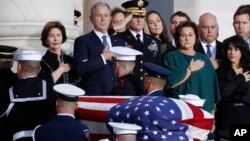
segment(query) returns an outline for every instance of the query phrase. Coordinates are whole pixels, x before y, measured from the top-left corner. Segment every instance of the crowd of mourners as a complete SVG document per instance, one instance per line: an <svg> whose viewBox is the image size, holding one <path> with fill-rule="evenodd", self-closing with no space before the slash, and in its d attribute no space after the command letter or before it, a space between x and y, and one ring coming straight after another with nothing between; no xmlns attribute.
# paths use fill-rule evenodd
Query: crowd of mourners
<svg viewBox="0 0 250 141"><path fill-rule="evenodd" d="M156 9L147 12L145 8L150 3L145 0L130 0L121 5L125 10L118 8L111 9L106 2L96 2L90 9L90 20L93 26L93 30L75 39L74 45L73 56L66 55L62 49L62 45L67 39L65 27L60 21L48 21L41 32L41 44L48 49L44 55L34 50L19 49L1 44L0 49L0 141L7 141L11 140L18 141L60 141L89 141L91 132L88 127L76 121L74 112L77 107L77 98L84 93L78 92L78 88L84 89L86 96L154 96L179 99L179 95L192 94L206 101L201 108L214 116L214 126L211 130L214 140L229 140L229 129L232 124L250 124L250 68L250 5L246 4L238 7L232 16L235 35L221 41L217 39L219 35L219 28L216 16L208 12L201 14L198 23L193 22L189 16L183 11L177 11L171 16L169 29L172 36L168 36L168 28L160 13ZM124 141L133 141L137 138L121 137L117 135L115 140ZM63 86L58 89L54 87L61 84L69 84L77 87L69 88L69 91L65 90L68 85ZM18 62L16 73L11 72L14 60ZM112 127L123 126L110 123ZM135 131L141 128L135 127Z"/></svg>

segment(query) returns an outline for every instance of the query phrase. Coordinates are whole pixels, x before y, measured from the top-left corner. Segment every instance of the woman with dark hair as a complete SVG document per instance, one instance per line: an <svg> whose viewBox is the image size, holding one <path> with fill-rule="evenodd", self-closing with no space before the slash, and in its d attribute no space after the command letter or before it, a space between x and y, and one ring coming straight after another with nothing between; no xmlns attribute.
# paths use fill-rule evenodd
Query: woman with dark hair
<svg viewBox="0 0 250 141"><path fill-rule="evenodd" d="M221 137L224 138L229 139L229 133L230 125L235 124L250 124L250 109L250 75L249 71L250 69L250 65L248 45L242 37L238 36L232 36L225 41L223 50L224 56L223 62L220 66L217 71L218 78L221 97L221 101L219 102L215 116L216 124L216 133L219 139Z"/></svg>
<svg viewBox="0 0 250 141"><path fill-rule="evenodd" d="M169 40L167 27L165 22L161 15L156 11L152 10L147 13L146 20L149 31L151 35L156 37L157 38L161 41L161 50L162 54L166 52L166 53L172 51L172 48L170 48L171 46L169 44Z"/></svg>
<svg viewBox="0 0 250 141"><path fill-rule="evenodd" d="M43 57L41 63L41 70L39 74L39 77L45 80L54 84L65 83L70 83L75 84L76 82L76 76L72 68L73 62L73 58L63 53L61 49L62 44L66 41L67 38L66 33L65 27L58 21L49 21L44 27L41 34L41 39L42 45L48 48L48 49L46 53Z"/></svg>
<svg viewBox="0 0 250 141"><path fill-rule="evenodd" d="M117 35L115 34L121 33L125 31L126 31L127 27L127 23L131 20L132 16L133 15L127 15L124 10L123 10L119 8L115 8L111 11L111 15L112 19L111 17L110 27L108 31L110 34Z"/></svg>
<svg viewBox="0 0 250 141"><path fill-rule="evenodd" d="M216 73L209 59L204 55L195 51L195 47L197 46L198 40L198 32L197 25L193 22L187 21L180 24L177 28L175 35L175 39L178 49L168 53L163 57L164 64L167 68L171 70L172 74L167 79L168 85L167 89L171 88L175 90L172 97L178 98L178 95L183 94L193 94L197 95L201 98L206 100L203 108L209 112L213 112L215 104L219 99L219 90L217 78Z"/></svg>
<svg viewBox="0 0 250 141"><path fill-rule="evenodd" d="M117 25L125 19L125 11L119 8L114 8L111 12L111 16L112 16L110 24L110 28L112 28ZM118 31L118 33L123 32L126 30L126 26L123 27L119 29L113 30L117 33Z"/></svg>

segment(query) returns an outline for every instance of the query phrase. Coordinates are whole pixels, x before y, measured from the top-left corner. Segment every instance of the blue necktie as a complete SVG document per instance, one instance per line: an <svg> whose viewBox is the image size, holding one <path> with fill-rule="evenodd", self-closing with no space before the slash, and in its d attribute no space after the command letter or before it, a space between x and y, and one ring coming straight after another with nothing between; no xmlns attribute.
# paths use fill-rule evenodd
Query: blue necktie
<svg viewBox="0 0 250 141"><path fill-rule="evenodd" d="M103 42L103 44L105 48L108 47L109 47L109 45L107 41L107 36L105 35L102 36Z"/></svg>
<svg viewBox="0 0 250 141"><path fill-rule="evenodd" d="M210 48L211 46L212 45L208 44L206 45L207 49L206 55L210 58L212 57L212 53Z"/></svg>

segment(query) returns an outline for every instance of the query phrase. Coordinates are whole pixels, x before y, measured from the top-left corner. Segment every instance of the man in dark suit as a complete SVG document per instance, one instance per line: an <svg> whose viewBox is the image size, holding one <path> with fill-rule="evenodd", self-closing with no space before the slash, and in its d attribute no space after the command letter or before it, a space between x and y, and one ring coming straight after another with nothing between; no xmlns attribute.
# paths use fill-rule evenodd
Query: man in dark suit
<svg viewBox="0 0 250 141"><path fill-rule="evenodd" d="M116 81L113 68L112 58L114 54L108 49L117 46L125 46L125 43L117 38L112 36L113 35L108 34L108 30L111 19L111 14L109 4L101 2L97 2L92 6L91 11L90 19L93 25L94 29L89 33L79 37L75 40L74 49L74 58L76 70L78 75L81 76L81 81L79 85L82 88L86 91L86 95L109 95Z"/></svg>
<svg viewBox="0 0 250 141"><path fill-rule="evenodd" d="M219 61L223 59L222 51L223 47L223 44L219 41L217 40L219 33L218 34L219 29L216 17L213 14L209 13L205 13L200 16L199 21L198 27L199 33L200 41L196 49L196 51L207 55L210 59L215 69L217 69L219 65Z"/></svg>
<svg viewBox="0 0 250 141"><path fill-rule="evenodd" d="M250 4L247 4L239 6L233 16L233 24L234 30L236 35L242 38L246 41L248 45L248 49L250 50ZM223 42L224 46L229 41L231 37L227 37Z"/></svg>
<svg viewBox="0 0 250 141"><path fill-rule="evenodd" d="M85 94L84 90L81 89L75 86L68 84L58 84L53 87L53 88L57 95L58 96L56 108L57 110L57 116L52 120L40 126L37 126L34 131L33 137L34 141L89 141L89 138L90 132L87 126L77 121L74 116L74 113L77 107L77 103L78 97Z"/></svg>
<svg viewBox="0 0 250 141"><path fill-rule="evenodd" d="M239 6L234 14L233 19L234 20L233 23L234 28L236 35L240 36L241 37L248 43L249 49L250 51L250 4L245 4L247 5L243 5Z"/></svg>
<svg viewBox="0 0 250 141"><path fill-rule="evenodd" d="M144 63L145 71L144 88L147 93L148 96L165 96L164 92L163 90L166 84L166 80L167 76L171 74L171 73L168 69L158 65L150 63Z"/></svg>
<svg viewBox="0 0 250 141"><path fill-rule="evenodd" d="M0 118L5 117L7 118L8 126L8 131L11 136L13 141L32 141L32 134L33 130L37 125L42 124L48 121L53 118L56 113L55 108L55 96L52 90L52 85L41 79L37 78L37 76L41 68L40 63L43 54L37 52L33 50L22 50L14 53L14 59L18 61L17 68L17 73L19 80L15 82L15 83L7 92L3 94L3 97L0 97Z"/></svg>
<svg viewBox="0 0 250 141"><path fill-rule="evenodd" d="M149 62L159 64L161 63L161 59L160 42L158 39L152 36L145 33L144 34L143 28L144 28L146 12L145 8L148 4L148 1L140 0L135 0L131 1L127 1L121 5L127 10L124 11L128 14L132 14L133 16L131 20L128 24L128 29L124 32L116 35L120 38L126 42L127 46L142 52L144 54L141 56L137 56L136 59L136 64L134 69L134 73L136 77L135 80L136 80L139 85L140 83L141 92L143 89L143 79L144 71L143 62ZM143 94L143 92L140 93Z"/></svg>

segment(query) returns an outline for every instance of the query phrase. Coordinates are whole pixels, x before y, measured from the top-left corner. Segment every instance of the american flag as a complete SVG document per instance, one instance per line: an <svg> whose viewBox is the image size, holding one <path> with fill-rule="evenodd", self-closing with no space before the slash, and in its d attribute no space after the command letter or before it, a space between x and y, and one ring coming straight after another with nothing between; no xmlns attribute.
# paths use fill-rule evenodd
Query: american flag
<svg viewBox="0 0 250 141"><path fill-rule="evenodd" d="M137 124L143 127L142 131L138 135L138 140L143 141L181 141L204 140L212 127L213 120L213 116L209 113L197 107L180 100L168 98L154 96L132 97L100 96L84 96L80 98L78 104L78 108L76 112L78 116L80 121L89 127L91 132L91 141L97 141L100 139L107 138L110 133L107 128L105 122L110 121L123 122Z"/></svg>
<svg viewBox="0 0 250 141"><path fill-rule="evenodd" d="M197 107L187 103L181 100L175 99L156 96L145 96L141 97L132 98L117 105L111 108L109 112L108 119L109 121L122 122L136 124L142 126L142 130L138 133L137 138L138 141L187 141L202 140L206 140L208 134L212 128L213 122L213 115Z"/></svg>
<svg viewBox="0 0 250 141"><path fill-rule="evenodd" d="M101 139L108 138L110 134L110 133L106 126L107 116L109 110L114 106L132 97L126 96L81 96L79 99L78 103L78 107L76 111L76 116L80 121L81 122L89 127L91 133L90 135L91 141L97 141Z"/></svg>

